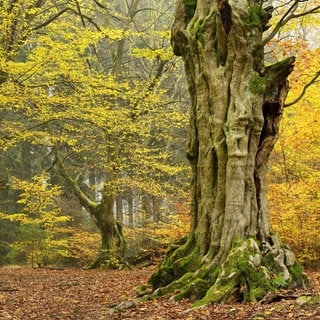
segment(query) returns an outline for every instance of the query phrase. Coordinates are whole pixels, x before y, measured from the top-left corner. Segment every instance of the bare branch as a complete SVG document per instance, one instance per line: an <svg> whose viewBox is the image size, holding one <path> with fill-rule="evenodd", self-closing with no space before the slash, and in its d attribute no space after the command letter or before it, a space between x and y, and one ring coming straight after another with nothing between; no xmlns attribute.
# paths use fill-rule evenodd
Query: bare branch
<svg viewBox="0 0 320 320"><path fill-rule="evenodd" d="M267 37L263 40L262 45L263 46L267 43L272 39L273 39L280 29L282 27L286 24L291 20L297 18L311 14L313 14L320 13L320 6L317 6L309 10L296 14L294 13L298 7L299 3L304 2L300 0L295 0L293 4L289 7L285 14L283 15L274 28Z"/></svg>
<svg viewBox="0 0 320 320"><path fill-rule="evenodd" d="M38 30L48 25L55 20L64 13L69 10L71 10L70 8L66 8L62 10L61 11L54 15L44 22L43 23L33 27L31 30Z"/></svg>
<svg viewBox="0 0 320 320"><path fill-rule="evenodd" d="M320 6L316 6L318 7L315 7L307 11L303 12L299 14L294 14L293 13L292 18L298 18L302 16L308 15L309 14L313 14L320 13Z"/></svg>
<svg viewBox="0 0 320 320"><path fill-rule="evenodd" d="M68 11L70 11L77 15L81 18L83 24L85 19L90 23L99 31L101 31L100 27L93 21L93 19L81 13L81 11L77 12L77 11L71 8L65 8L59 12L51 17L43 23L33 27L31 30L38 30L48 25L55 20L64 13Z"/></svg>
<svg viewBox="0 0 320 320"><path fill-rule="evenodd" d="M314 84L319 77L320 76L320 72L319 70L311 80L310 82L305 85L301 93L297 98L290 102L284 105L284 107L288 107L293 105L302 99L305 94L307 89L313 84Z"/></svg>
<svg viewBox="0 0 320 320"><path fill-rule="evenodd" d="M96 0L94 0L94 3L96 3L98 7L102 8L103 9L107 10L107 7L106 7Z"/></svg>
<svg viewBox="0 0 320 320"><path fill-rule="evenodd" d="M99 31L101 31L101 30L97 23L94 22L92 18L85 15L82 12L79 4L77 0L76 2L78 11L71 9L70 10L81 18L82 23L84 27L86 27L85 20L86 20L90 23Z"/></svg>
<svg viewBox="0 0 320 320"><path fill-rule="evenodd" d="M288 18L292 16L294 11L296 10L298 6L299 0L295 0L292 6L290 6L284 15L283 15L274 28L267 37L263 40L262 45L263 46L267 43L277 34L281 27L285 25L290 19L291 18Z"/></svg>
<svg viewBox="0 0 320 320"><path fill-rule="evenodd" d="M58 166L60 174L64 177L65 180L72 189L82 206L86 208L90 213L95 206L99 205L94 201L86 194L82 191L77 182L77 180L73 179L72 178L68 173L66 168L59 154L57 146L54 146L53 149L55 157L55 161Z"/></svg>

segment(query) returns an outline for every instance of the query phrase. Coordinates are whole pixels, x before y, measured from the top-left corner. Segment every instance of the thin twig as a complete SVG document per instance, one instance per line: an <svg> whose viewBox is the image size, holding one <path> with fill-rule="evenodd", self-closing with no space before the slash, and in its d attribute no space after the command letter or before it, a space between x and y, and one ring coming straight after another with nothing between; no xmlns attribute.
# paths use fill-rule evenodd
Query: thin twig
<svg viewBox="0 0 320 320"><path fill-rule="evenodd" d="M319 77L320 75L320 71L318 71L313 78L312 78L310 82L305 85L301 93L297 98L290 102L285 104L284 107L288 107L293 105L302 99L305 94L307 89L313 84L314 84Z"/></svg>
<svg viewBox="0 0 320 320"><path fill-rule="evenodd" d="M298 18L306 15L320 13L320 6L317 6L311 9L298 14L294 13L298 7L300 0L295 0L293 4L281 18L278 22L274 28L267 37L263 40L262 45L263 46L267 43L272 39L273 39L280 29L282 27L290 21L290 20Z"/></svg>

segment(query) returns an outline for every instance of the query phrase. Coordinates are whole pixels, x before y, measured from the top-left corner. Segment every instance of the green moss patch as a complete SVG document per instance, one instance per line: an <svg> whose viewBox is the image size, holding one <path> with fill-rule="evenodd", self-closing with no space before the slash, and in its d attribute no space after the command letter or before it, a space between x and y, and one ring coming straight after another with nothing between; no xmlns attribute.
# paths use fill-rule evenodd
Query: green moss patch
<svg viewBox="0 0 320 320"><path fill-rule="evenodd" d="M189 20L192 18L195 12L197 4L197 0L185 0L185 4L187 17Z"/></svg>
<svg viewBox="0 0 320 320"><path fill-rule="evenodd" d="M249 81L249 85L248 88L253 94L260 95L264 93L266 88L267 83L267 79L265 77L261 77L257 72L254 72L251 76Z"/></svg>
<svg viewBox="0 0 320 320"><path fill-rule="evenodd" d="M244 18L242 20L245 25L249 27L256 27L260 29L263 27L263 22L267 20L268 20L268 15L266 11L259 5L255 5L257 4L253 5L249 8L247 16Z"/></svg>
<svg viewBox="0 0 320 320"><path fill-rule="evenodd" d="M295 285L299 279L302 279L302 269L299 264L290 259L290 266L286 266L286 248L274 248L267 251L261 251L259 247L259 243L255 238L250 238L246 240L236 238L233 242L232 247L226 260L221 265L206 264L202 264L199 255L199 251L196 246L191 253L185 257L179 259L168 264L169 259L158 269L157 274L153 276L153 280L158 288L155 292L156 295L162 295L170 292L174 293L173 300L178 300L184 298L188 298L194 302L194 307L198 307L209 303L213 303L243 301L256 301L262 299L267 292L277 291L281 288L288 288L294 281Z"/></svg>

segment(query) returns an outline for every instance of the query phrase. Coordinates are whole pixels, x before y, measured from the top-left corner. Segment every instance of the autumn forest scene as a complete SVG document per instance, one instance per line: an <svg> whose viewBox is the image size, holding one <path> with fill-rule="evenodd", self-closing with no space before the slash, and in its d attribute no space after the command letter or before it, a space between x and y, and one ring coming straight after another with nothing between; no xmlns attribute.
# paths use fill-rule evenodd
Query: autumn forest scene
<svg viewBox="0 0 320 320"><path fill-rule="evenodd" d="M320 4L319 0L5 0L0 2L0 320L95 320L146 319L154 320L229 319L271 320L282 319L320 319L320 122Z"/></svg>

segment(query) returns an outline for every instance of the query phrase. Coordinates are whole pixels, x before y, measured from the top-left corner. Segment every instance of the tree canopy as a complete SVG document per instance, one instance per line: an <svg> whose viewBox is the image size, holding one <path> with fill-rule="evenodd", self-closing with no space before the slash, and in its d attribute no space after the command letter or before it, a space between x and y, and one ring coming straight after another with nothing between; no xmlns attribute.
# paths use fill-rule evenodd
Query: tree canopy
<svg viewBox="0 0 320 320"><path fill-rule="evenodd" d="M31 2L25 7L22 0L2 7L3 13L3 38L12 35L12 44L3 44L2 64L1 103L2 122L1 127L1 150L10 153L24 146L23 162L30 162L30 168L24 168L30 177L42 169L51 173L48 179L59 181L58 171L81 203L89 212L103 235L111 233L101 229L105 219L115 220L111 225L116 225L114 214L115 199L120 197L119 209L123 202L129 203L127 193L134 191L138 196L159 198L159 212L147 212L160 220L161 208L177 202L169 193L184 196L184 175L186 171L182 158L178 159L173 157L179 155L175 147L181 148L182 143L178 141L186 122L185 106L180 96L182 88L172 86L172 70L179 68L170 49L167 27L170 5L161 4L163 11L154 9L150 0L150 8L144 8L138 1L134 1L124 10L116 6L114 11L102 4L92 2L89 6L80 1L50 4L43 2ZM25 24L14 26L18 18L25 19ZM31 160L36 151L38 164ZM134 211L139 215L142 210L138 208ZM142 20L141 13L148 13Z"/></svg>

